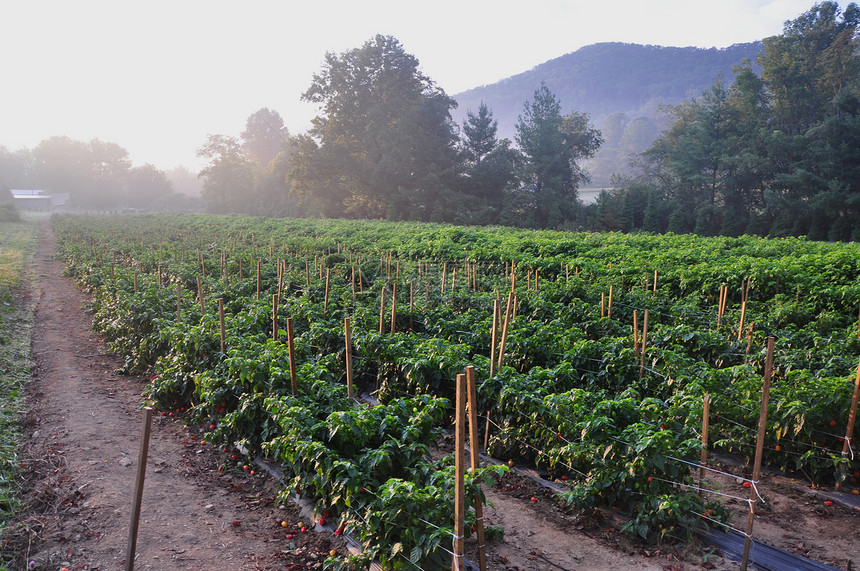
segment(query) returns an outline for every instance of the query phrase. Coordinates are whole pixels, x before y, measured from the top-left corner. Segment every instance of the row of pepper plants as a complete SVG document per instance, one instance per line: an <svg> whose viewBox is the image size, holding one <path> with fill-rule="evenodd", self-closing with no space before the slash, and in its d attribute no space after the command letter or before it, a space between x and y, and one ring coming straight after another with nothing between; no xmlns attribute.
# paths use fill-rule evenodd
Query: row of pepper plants
<svg viewBox="0 0 860 571"><path fill-rule="evenodd" d="M365 555L341 564L359 567L374 557L390 568L446 566L452 527L452 457L431 460L430 447L451 422L454 379L468 364L477 367L479 411L490 419L489 453L497 458L530 463L571 485L561 499L580 509L610 504L629 512L628 530L644 538L658 537L682 523L689 529L703 513L722 523L729 517L720 502L699 496L689 464L698 461L704 394L711 394L712 449L748 458L754 448L766 336L775 335L777 348L767 430L766 461L773 467L802 473L815 482L855 479L858 463L840 454L860 348L858 318L860 258L856 245L786 240L545 232L367 221L323 221L179 215L137 215L113 217L57 217L52 221L70 273L93 294L94 327L126 358L127 370L151 374L148 396L160 408L189 408L192 420L215 426L210 438L282 461L289 475L283 493L308 496L365 544ZM515 272L518 304L506 340L504 366L490 375L493 302L510 291ZM373 393L379 404L368 406L347 398L343 320L351 317L356 382ZM290 316L294 327L299 393L293 397L284 332L273 341L272 294L279 292L279 326ZM396 333L380 327L380 296L398 282ZM632 338L633 312L651 314L644 363ZM747 289L746 323L755 322L751 336L738 335L742 290ZM730 285L729 312L718 321L716 308L721 284ZM470 490L480 492L480 482L501 469L487 467L470 476ZM217 299L224 300L226 341L221 351ZM615 296L611 317L599 307L611 285ZM204 294L202 306L196 297L200 278ZM183 300L177 316L177 284ZM260 296L255 272L261 266Z"/></svg>

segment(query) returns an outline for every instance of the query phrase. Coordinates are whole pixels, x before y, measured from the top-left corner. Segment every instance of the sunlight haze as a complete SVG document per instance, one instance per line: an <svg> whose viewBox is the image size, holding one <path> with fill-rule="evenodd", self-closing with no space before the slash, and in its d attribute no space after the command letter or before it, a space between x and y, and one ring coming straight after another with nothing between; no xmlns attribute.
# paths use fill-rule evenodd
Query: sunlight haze
<svg viewBox="0 0 860 571"><path fill-rule="evenodd" d="M202 165L195 152L210 134L239 135L249 115L265 106L279 113L292 134L307 130L316 108L299 100L321 68L325 52L340 53L360 46L376 34L392 35L420 61L422 70L450 95L523 72L545 61L597 42L619 42L677 46L724 47L782 33L783 23L813 6L813 0L621 1L613 3L537 0L526 5L520 2L439 1L425 4L388 1L292 3L271 1L233 2L172 1L126 2L104 1L37 1L7 2L0 13L5 24L0 44L6 79L0 106L0 144L10 150L34 147L51 136L64 135L84 142L94 138L116 143L128 151L135 166L150 163L163 170L183 165L196 170Z"/></svg>

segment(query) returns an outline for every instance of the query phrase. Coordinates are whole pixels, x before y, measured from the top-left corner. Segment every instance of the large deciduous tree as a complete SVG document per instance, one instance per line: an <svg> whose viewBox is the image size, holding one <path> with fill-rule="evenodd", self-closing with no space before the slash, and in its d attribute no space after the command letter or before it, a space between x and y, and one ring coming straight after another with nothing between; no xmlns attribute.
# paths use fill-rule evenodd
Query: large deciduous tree
<svg viewBox="0 0 860 571"><path fill-rule="evenodd" d="M209 159L208 165L198 175L204 179L202 194L207 210L213 213L253 213L253 205L255 201L256 184L254 164L245 156L238 140L234 137L219 135L209 135L207 141L197 152L198 157Z"/></svg>
<svg viewBox="0 0 860 571"><path fill-rule="evenodd" d="M318 104L321 110L308 133L296 138L291 175L292 192L309 210L328 216L438 219L445 216L453 202L451 190L457 174L456 138L449 111L457 104L419 70L419 60L406 52L398 41L390 36L378 35L360 47L340 54L327 53L322 71L314 76L310 87L303 95L303 100Z"/></svg>
<svg viewBox="0 0 860 571"><path fill-rule="evenodd" d="M288 149L289 145L289 131L285 126L282 118L277 112L266 108L262 108L247 118L245 130L241 133L242 147L247 157L254 161L262 171L278 154Z"/></svg>

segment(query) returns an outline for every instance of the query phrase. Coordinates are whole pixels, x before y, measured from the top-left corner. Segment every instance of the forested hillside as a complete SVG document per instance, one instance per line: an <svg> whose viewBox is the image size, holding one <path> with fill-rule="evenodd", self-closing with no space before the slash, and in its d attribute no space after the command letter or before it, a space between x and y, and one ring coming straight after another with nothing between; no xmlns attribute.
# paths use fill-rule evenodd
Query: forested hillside
<svg viewBox="0 0 860 571"><path fill-rule="evenodd" d="M491 109L498 122L498 136L514 139L516 119L522 112L524 104L542 82L561 100L563 110L587 113L604 137L604 143L594 159L586 163L593 186L608 186L612 175L619 172L628 173L627 160L629 155L643 151L669 125L669 118L659 110L662 105L675 104L698 97L720 76L731 82L734 68L747 59L754 65L764 45L758 41L723 48L669 47L620 43L601 43L583 47L576 51L548 61L520 74L454 95L459 107L451 113L458 122L483 102Z"/></svg>

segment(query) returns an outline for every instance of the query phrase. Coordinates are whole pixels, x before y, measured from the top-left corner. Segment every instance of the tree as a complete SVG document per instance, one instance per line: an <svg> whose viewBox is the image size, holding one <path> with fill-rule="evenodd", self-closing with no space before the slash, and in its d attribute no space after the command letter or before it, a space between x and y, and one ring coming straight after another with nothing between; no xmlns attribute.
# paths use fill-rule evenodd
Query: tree
<svg viewBox="0 0 860 571"><path fill-rule="evenodd" d="M126 188L127 194L126 205L131 208L146 210L167 210L175 193L173 186L166 174L149 163L142 166L132 168L127 172Z"/></svg>
<svg viewBox="0 0 860 571"><path fill-rule="evenodd" d="M456 180L457 170L456 138L449 111L457 104L418 69L418 60L406 52L394 37L378 35L361 47L340 54L326 53L323 71L314 76L311 86L302 96L303 100L320 105L320 112L308 134L296 138L290 180L292 194L310 209L327 216L373 217L433 219L447 210L440 207Z"/></svg>
<svg viewBox="0 0 860 571"><path fill-rule="evenodd" d="M281 152L287 149L289 145L289 131L284 125L283 120L278 113L267 108L262 108L247 118L245 130L241 133L242 147L247 157L256 163L261 170L266 168L269 163Z"/></svg>
<svg viewBox="0 0 860 571"><path fill-rule="evenodd" d="M482 101L476 114L469 110L463 124L461 145L464 168L461 193L465 199L460 211L468 210L469 214L456 222L468 223L489 224L498 223L504 201L504 192L515 179L515 169L519 154L513 149L508 139L497 140L497 123L488 107Z"/></svg>
<svg viewBox="0 0 860 571"><path fill-rule="evenodd" d="M197 156L209 159L209 163L199 174L204 180L202 195L208 211L214 213L252 213L256 189L256 183L253 164L243 153L239 141L234 137L219 135L209 135L207 142L197 151Z"/></svg>
<svg viewBox="0 0 860 571"><path fill-rule="evenodd" d="M98 139L92 139L89 144L90 164L92 185L90 189L92 205L119 206L124 206L126 177L131 166L131 161L127 151L116 143L102 141Z"/></svg>
<svg viewBox="0 0 860 571"><path fill-rule="evenodd" d="M592 156L603 142L599 130L591 128L587 114L572 113L562 117L560 103L545 84L541 84L532 101L526 103L516 125L516 140L524 157L519 175L522 185L519 192L521 198L514 209L526 209L537 228L558 227L572 222L576 213L578 184L587 178L575 161Z"/></svg>

